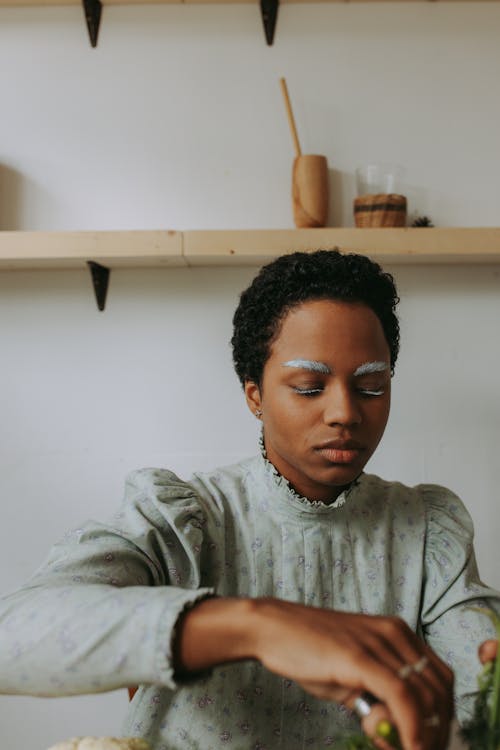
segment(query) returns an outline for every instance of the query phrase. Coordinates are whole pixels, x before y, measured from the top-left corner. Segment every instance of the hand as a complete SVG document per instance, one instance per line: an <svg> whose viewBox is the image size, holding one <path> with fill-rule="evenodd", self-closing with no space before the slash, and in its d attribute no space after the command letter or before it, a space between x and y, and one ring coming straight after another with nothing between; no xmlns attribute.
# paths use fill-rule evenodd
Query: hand
<svg viewBox="0 0 500 750"><path fill-rule="evenodd" d="M351 708L355 698L363 691L369 691L381 701L363 721L363 729L372 737L379 721L385 717L396 726L405 750L441 750L446 747L453 710L452 690L454 673L411 630L403 621L397 618L362 615L319 609L274 599L256 600L257 618L254 628L255 656L271 671L295 681L311 694L321 699L342 702ZM422 671L411 670L405 679L397 673L403 666L417 664L425 656L428 661ZM383 741L375 740L380 747L384 747Z"/></svg>
<svg viewBox="0 0 500 750"><path fill-rule="evenodd" d="M362 615L325 610L270 598L252 599L210 598L200 602L182 615L177 625L173 651L174 669L179 676L191 675L219 664L248 659L257 659L269 670L294 681L317 698L343 703L352 709L356 697L366 690L381 701L363 721L363 728L372 738L379 720L386 718L397 728L404 750L441 750L446 747L453 710L452 691L454 674L411 630L403 621L397 618ZM377 738L375 743L383 749L389 746ZM397 673L406 667L406 676ZM421 663L422 669L410 668Z"/></svg>

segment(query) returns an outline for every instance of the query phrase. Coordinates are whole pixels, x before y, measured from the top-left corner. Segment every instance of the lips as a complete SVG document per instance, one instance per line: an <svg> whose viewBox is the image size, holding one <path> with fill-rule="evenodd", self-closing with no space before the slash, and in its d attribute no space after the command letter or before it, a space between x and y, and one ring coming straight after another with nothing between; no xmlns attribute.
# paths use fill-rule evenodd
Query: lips
<svg viewBox="0 0 500 750"><path fill-rule="evenodd" d="M317 447L316 451L328 461L332 463L341 464L348 464L354 462L360 455L365 448L363 445L353 440L330 440Z"/></svg>

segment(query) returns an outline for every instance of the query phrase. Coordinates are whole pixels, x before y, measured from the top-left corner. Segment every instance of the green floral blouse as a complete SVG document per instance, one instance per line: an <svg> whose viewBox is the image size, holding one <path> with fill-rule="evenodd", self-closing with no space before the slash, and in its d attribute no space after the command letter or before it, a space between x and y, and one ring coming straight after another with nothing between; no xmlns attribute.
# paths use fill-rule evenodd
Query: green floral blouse
<svg viewBox="0 0 500 750"><path fill-rule="evenodd" d="M145 737L156 750L256 750L320 748L335 744L336 737L359 728L357 719L346 708L310 697L297 684L270 673L253 661L220 667L194 681L177 684L171 665L171 642L177 618L184 609L206 595L253 597L268 596L337 610L401 616L456 672L457 715L466 718L476 686L478 643L493 634L489 620L469 608L480 602L500 610L500 595L479 581L472 544L472 522L460 499L443 487L425 484L412 488L365 473L330 506L307 500L296 493L262 454L229 467L194 475L186 482L164 469L142 469L128 476L124 504L109 523L89 522L71 532L53 548L46 563L22 589L0 600L0 693L61 696L141 685L128 709L122 734Z"/></svg>

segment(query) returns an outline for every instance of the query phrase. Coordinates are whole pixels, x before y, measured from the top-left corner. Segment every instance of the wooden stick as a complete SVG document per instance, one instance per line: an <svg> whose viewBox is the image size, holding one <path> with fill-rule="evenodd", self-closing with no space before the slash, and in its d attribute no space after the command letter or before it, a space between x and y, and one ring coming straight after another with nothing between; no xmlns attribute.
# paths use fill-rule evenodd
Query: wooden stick
<svg viewBox="0 0 500 750"><path fill-rule="evenodd" d="M301 156L301 150L296 127L292 109L288 93L287 86L285 78L280 78L280 84L284 99L289 123L297 157Z"/></svg>

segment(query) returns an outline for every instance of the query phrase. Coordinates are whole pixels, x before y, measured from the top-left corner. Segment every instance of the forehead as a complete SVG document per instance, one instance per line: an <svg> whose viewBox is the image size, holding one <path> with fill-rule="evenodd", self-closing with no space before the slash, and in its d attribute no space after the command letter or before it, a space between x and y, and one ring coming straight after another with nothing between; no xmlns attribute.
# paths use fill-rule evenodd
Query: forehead
<svg viewBox="0 0 500 750"><path fill-rule="evenodd" d="M361 363L369 361L389 361L390 355L389 348L380 321L372 309L361 303L350 303L327 300L314 300L302 304L291 310L284 318L278 333L271 347L268 363L298 359L319 360L336 369L343 363L347 366L357 367Z"/></svg>

